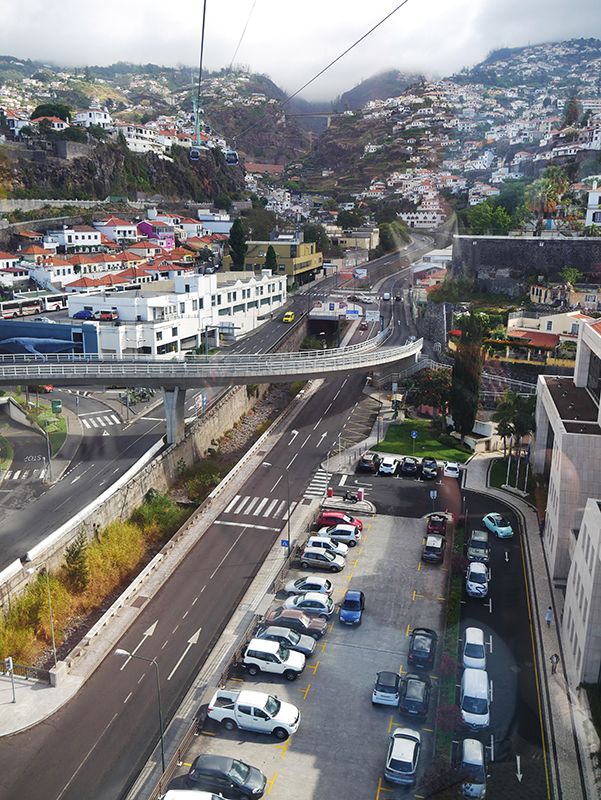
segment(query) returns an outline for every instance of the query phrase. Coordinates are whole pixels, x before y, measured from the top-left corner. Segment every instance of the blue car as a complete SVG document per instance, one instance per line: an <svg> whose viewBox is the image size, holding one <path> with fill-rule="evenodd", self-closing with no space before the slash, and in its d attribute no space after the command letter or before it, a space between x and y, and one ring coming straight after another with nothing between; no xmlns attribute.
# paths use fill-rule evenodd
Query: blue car
<svg viewBox="0 0 601 800"><path fill-rule="evenodd" d="M91 310L83 309L73 314L73 319L95 319L95 315Z"/></svg>
<svg viewBox="0 0 601 800"><path fill-rule="evenodd" d="M342 624L349 625L360 625L362 620L362 613L365 607L365 596L363 591L347 590L340 606L339 615L339 619Z"/></svg>

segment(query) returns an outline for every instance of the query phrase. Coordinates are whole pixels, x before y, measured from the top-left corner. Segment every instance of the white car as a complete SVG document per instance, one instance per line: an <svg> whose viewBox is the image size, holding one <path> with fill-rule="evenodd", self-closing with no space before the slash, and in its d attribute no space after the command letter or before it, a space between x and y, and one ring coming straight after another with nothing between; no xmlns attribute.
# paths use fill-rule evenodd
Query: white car
<svg viewBox="0 0 601 800"><path fill-rule="evenodd" d="M376 679L372 695L372 704L377 704L394 706L398 706L400 695L400 685L401 679L399 674L389 671L381 671L376 674Z"/></svg>
<svg viewBox="0 0 601 800"><path fill-rule="evenodd" d="M416 782L417 768L421 747L421 736L420 732L406 728L396 728L389 738L389 745L384 774L385 779L391 782L406 785L412 785Z"/></svg>
<svg viewBox="0 0 601 800"><path fill-rule="evenodd" d="M319 537L325 537L332 538L339 542L348 545L349 547L353 547L361 540L361 534L358 528L352 525L342 524L337 524L321 528L318 532Z"/></svg>
<svg viewBox="0 0 601 800"><path fill-rule="evenodd" d="M444 461L443 473L445 477L453 477L458 479L460 477L459 466L457 462Z"/></svg>
<svg viewBox="0 0 601 800"><path fill-rule="evenodd" d="M465 629L463 636L462 663L464 668L481 669L486 670L486 650L483 630L477 627L469 627Z"/></svg>
<svg viewBox="0 0 601 800"><path fill-rule="evenodd" d="M385 456L380 462L378 470L378 474L387 475L396 475L398 470L399 464L398 460L396 458L389 456Z"/></svg>
<svg viewBox="0 0 601 800"><path fill-rule="evenodd" d="M344 558L348 555L348 545L330 537L321 535L313 535L309 537L305 547L313 549L318 548L329 550L334 555L338 555Z"/></svg>
<svg viewBox="0 0 601 800"><path fill-rule="evenodd" d="M325 595L314 592L309 592L304 594L288 597L284 602L283 607L287 608L300 610L310 616L318 616L326 619L334 614L335 610L335 606L331 598Z"/></svg>
<svg viewBox="0 0 601 800"><path fill-rule="evenodd" d="M479 561L473 561L469 564L466 576L466 588L467 594L471 597L483 598L487 596L488 592L488 586L490 578L490 571L486 565Z"/></svg>
<svg viewBox="0 0 601 800"><path fill-rule="evenodd" d="M284 588L284 592L289 596L303 594L307 592L315 592L330 596L333 590L333 584L328 578L319 576L305 576L287 582Z"/></svg>

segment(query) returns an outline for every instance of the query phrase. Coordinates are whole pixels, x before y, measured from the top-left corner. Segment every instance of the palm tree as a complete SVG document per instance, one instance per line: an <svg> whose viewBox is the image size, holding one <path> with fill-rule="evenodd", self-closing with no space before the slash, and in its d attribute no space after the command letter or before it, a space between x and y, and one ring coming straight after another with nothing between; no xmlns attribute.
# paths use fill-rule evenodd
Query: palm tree
<svg viewBox="0 0 601 800"><path fill-rule="evenodd" d="M536 403L536 395L523 396L509 389L506 393L492 416L492 420L497 423L497 432L505 439L509 434L515 441L517 460L516 485L519 472L522 439L534 431L534 414ZM511 451L508 457L511 458Z"/></svg>
<svg viewBox="0 0 601 800"><path fill-rule="evenodd" d="M541 236L544 217L552 217L557 209L558 202L570 186L570 182L564 169L560 167L550 166L545 171L542 177L536 180L526 188L525 197L527 206L536 216L536 225L535 236Z"/></svg>

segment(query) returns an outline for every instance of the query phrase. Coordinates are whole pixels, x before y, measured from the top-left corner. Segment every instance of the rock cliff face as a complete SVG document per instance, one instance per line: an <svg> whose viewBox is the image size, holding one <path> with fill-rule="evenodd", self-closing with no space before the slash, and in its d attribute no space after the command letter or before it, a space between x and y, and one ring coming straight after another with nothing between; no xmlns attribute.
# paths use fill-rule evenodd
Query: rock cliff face
<svg viewBox="0 0 601 800"><path fill-rule="evenodd" d="M197 162L190 161L187 151L177 150L171 159L160 158L152 153L141 155L132 154L127 148L112 143L99 145L91 149L89 155L67 161L56 157L48 152L6 147L0 160L0 194L6 197L35 197L55 199L103 199L109 195L131 196L136 193L159 194L175 200L211 200L221 192L233 194L244 188L243 171L238 167L229 167L220 151L204 151Z"/></svg>

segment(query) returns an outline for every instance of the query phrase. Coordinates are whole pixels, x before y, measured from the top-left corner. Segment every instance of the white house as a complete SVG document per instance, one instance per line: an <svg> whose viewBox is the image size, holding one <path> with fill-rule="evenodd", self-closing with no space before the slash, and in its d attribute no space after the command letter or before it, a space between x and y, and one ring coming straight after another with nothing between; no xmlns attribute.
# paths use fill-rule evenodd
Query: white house
<svg viewBox="0 0 601 800"><path fill-rule="evenodd" d="M597 182L594 180L591 192L589 190L586 217L586 227L594 224L601 227L601 189L597 188Z"/></svg>
<svg viewBox="0 0 601 800"><path fill-rule="evenodd" d="M137 227L134 223L130 223L115 217L110 216L93 222L94 228L109 239L119 243L136 241L140 238Z"/></svg>
<svg viewBox="0 0 601 800"><path fill-rule="evenodd" d="M75 117L74 124L81 127L88 127L92 125L101 127L108 130L112 130L114 126L113 120L108 112L99 108L95 107L84 111L76 112Z"/></svg>
<svg viewBox="0 0 601 800"><path fill-rule="evenodd" d="M63 225L62 229L48 230L43 240L44 248L50 249L49 245L56 245L66 252L75 252L84 250L89 251L96 251L100 249L101 245L101 233L92 226L83 225L70 227Z"/></svg>

